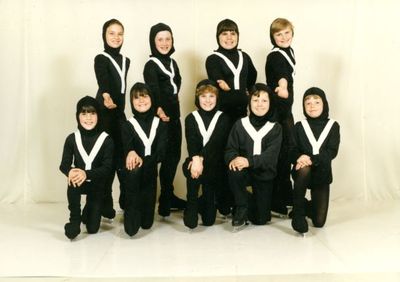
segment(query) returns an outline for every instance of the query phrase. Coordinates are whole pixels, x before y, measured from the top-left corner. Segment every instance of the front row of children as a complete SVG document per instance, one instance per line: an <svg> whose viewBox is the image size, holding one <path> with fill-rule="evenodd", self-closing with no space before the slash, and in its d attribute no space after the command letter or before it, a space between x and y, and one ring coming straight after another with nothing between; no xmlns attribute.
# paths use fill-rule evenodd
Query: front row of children
<svg viewBox="0 0 400 282"><path fill-rule="evenodd" d="M197 110L188 115L185 120L185 130L188 152L188 156L183 165L183 170L187 183L187 205L184 211L184 225L192 229L198 225L198 214L205 226L213 225L216 219L218 194L222 191L227 166L229 184L234 197L235 205L232 223L234 228L244 226L248 220L255 225L265 225L271 218L271 199L278 157L282 139L282 129L280 124L276 122L273 94L266 84L256 83L249 93L249 115L238 120L230 130L230 121L226 114L218 110L218 89L216 83L210 80L203 80L196 86L195 103ZM310 217L315 227L321 227L325 224L329 201L329 186L332 181L331 162L337 154L340 141L339 124L329 118L329 107L325 94L321 89L313 87L307 90L303 97L303 109L306 119L296 123L293 131L294 143L290 151L290 156L293 167L292 173L294 184L292 227L296 232L305 233L309 229L306 217ZM76 116L78 123L78 130L68 136L65 142L60 169L68 178L68 207L70 211L70 220L65 226L65 235L72 240L80 233L80 223L86 224L87 233L95 233L99 230L104 190L104 178L112 170L113 141L102 129L98 102L87 95L78 102ZM136 83L129 92L133 116L122 126L122 141L127 175L125 196L124 227L126 233L132 237L141 229L150 229L153 223L156 200L157 178L157 164L165 158L167 133L166 124L156 117L152 93L146 84ZM82 211L80 203L82 194L87 194L86 203ZM307 188L311 190L311 202L305 198ZM200 186L202 192L199 198Z"/></svg>

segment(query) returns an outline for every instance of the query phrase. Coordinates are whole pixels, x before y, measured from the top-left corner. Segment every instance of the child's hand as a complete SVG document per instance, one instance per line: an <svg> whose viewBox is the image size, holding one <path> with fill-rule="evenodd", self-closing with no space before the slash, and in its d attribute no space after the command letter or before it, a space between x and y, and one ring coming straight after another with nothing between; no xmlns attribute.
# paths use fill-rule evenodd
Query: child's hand
<svg viewBox="0 0 400 282"><path fill-rule="evenodd" d="M114 103L111 97L108 93L103 93L104 105L105 107L109 109L113 109L117 107Z"/></svg>
<svg viewBox="0 0 400 282"><path fill-rule="evenodd" d="M238 156L229 163L229 169L235 171L240 171L245 168L249 167L249 163L247 159L247 158L239 156Z"/></svg>
<svg viewBox="0 0 400 282"><path fill-rule="evenodd" d="M228 86L228 85L224 80L217 80L217 82L219 86L223 91L228 91L232 89Z"/></svg>
<svg viewBox="0 0 400 282"><path fill-rule="evenodd" d="M84 170L76 168L74 168L70 170L68 176L68 185L71 186L75 187L79 187L83 184L86 179L87 178L86 173Z"/></svg>
<svg viewBox="0 0 400 282"><path fill-rule="evenodd" d="M275 94L276 92L278 96L282 98L286 98L284 99L288 98L289 94L287 88L281 87L279 86L275 88Z"/></svg>
<svg viewBox="0 0 400 282"><path fill-rule="evenodd" d="M274 91L276 92L279 97L286 99L288 98L289 94L287 89L288 83L286 79L285 78L281 78L278 82L278 87L276 87Z"/></svg>
<svg viewBox="0 0 400 282"><path fill-rule="evenodd" d="M313 165L312 164L311 158L307 155L302 155L297 159L296 163L295 170L298 170L305 167Z"/></svg>
<svg viewBox="0 0 400 282"><path fill-rule="evenodd" d="M203 168L203 158L198 156L194 156L193 155L192 160L189 164L188 169L190 169L191 175L192 178L195 179L199 178L202 174Z"/></svg>
<svg viewBox="0 0 400 282"><path fill-rule="evenodd" d="M165 122L169 122L170 121L170 117L167 116L161 107L158 107L157 112L157 114L161 120Z"/></svg>
<svg viewBox="0 0 400 282"><path fill-rule="evenodd" d="M126 161L126 167L128 170L132 170L136 168L137 167L141 167L143 163L143 162L142 158L134 151L130 151L127 156Z"/></svg>

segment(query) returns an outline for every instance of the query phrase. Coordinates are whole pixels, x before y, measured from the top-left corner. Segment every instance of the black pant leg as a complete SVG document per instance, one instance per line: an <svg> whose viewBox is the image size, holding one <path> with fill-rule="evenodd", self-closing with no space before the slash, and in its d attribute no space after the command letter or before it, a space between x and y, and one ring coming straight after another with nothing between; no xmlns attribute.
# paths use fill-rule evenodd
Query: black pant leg
<svg viewBox="0 0 400 282"><path fill-rule="evenodd" d="M203 225L207 226L211 226L215 223L216 215L216 211L215 188L215 184L211 181L203 179L202 190L202 203L201 214Z"/></svg>
<svg viewBox="0 0 400 282"><path fill-rule="evenodd" d="M187 202L186 207L184 211L184 216L183 218L185 226L192 229L198 226L199 201L198 194L200 186L200 182L199 179L193 179L190 175L190 171L189 173L185 173L186 178L187 194Z"/></svg>
<svg viewBox="0 0 400 282"><path fill-rule="evenodd" d="M323 185L319 185L311 187L311 195L312 213L312 217L313 225L316 227L320 228L324 226L325 224L328 212L329 205L330 185L328 184L321 184Z"/></svg>
<svg viewBox="0 0 400 282"><path fill-rule="evenodd" d="M141 178L141 182L142 184L140 193L141 195L141 227L144 229L150 229L154 222L154 216L156 199L157 185L157 164L153 163L144 163L143 166L144 171Z"/></svg>
<svg viewBox="0 0 400 282"><path fill-rule="evenodd" d="M294 172L294 181L293 204L293 217L305 217L306 215L306 198L305 200L306 191L310 184L311 174L311 167L308 166L300 169Z"/></svg>
<svg viewBox="0 0 400 282"><path fill-rule="evenodd" d="M135 235L138 231L140 227L141 223L140 200L140 189L142 174L142 167L138 167L133 170L129 171L127 169L126 176L126 180L125 203L124 224L124 228L126 233L131 236Z"/></svg>
<svg viewBox="0 0 400 282"><path fill-rule="evenodd" d="M258 181L253 178L253 186L252 184L253 192L252 196L253 198L252 202L255 206L252 208L253 212L252 218L249 217L253 224L260 225L264 225L271 220L271 202L273 186L273 181Z"/></svg>
<svg viewBox="0 0 400 282"><path fill-rule="evenodd" d="M85 210L86 208L86 227L89 234L97 233L100 227L101 217L101 209L104 192L104 183L101 182L99 183L92 182L87 184L86 191L87 196Z"/></svg>
<svg viewBox="0 0 400 282"><path fill-rule="evenodd" d="M179 119L176 120L172 120L166 124L168 124L168 141L165 159L161 162L160 171L160 182L161 190L160 201L160 205L165 206L165 209L169 210L171 203L171 196L172 198L174 188L173 183L175 176L178 164L180 160L181 155L181 151L182 133L181 123Z"/></svg>
<svg viewBox="0 0 400 282"><path fill-rule="evenodd" d="M248 173L246 169L243 170L239 171L237 171L229 170L228 173L229 185L232 191L234 198L236 207L246 207L247 209L248 203L248 193L246 189L246 187L248 180Z"/></svg>
<svg viewBox="0 0 400 282"><path fill-rule="evenodd" d="M81 205L80 200L81 202L81 195L82 189L83 188L79 187L68 186L67 190L68 208L70 212L69 221L72 222L81 223Z"/></svg>

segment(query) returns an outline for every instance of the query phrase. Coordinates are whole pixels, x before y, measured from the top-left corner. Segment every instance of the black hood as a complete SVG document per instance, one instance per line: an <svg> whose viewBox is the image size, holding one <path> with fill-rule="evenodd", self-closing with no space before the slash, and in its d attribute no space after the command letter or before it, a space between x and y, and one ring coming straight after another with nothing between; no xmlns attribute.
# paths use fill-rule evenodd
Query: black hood
<svg viewBox="0 0 400 282"><path fill-rule="evenodd" d="M303 112L305 116L307 119L316 120L325 120L329 118L329 105L324 91L321 89L317 87L312 87L305 91L305 92L303 96ZM306 97L310 95L316 95L320 97L323 102L323 110L320 116L316 118L312 118L307 115L305 109L304 102Z"/></svg>
<svg viewBox="0 0 400 282"><path fill-rule="evenodd" d="M122 44L121 46L117 48L113 48L107 44L106 37L106 31L108 27L114 24L116 24L120 25L124 30L122 23L115 19L111 19L104 23L102 31L102 37L104 45L104 51L114 57L120 54L120 49L122 48Z"/></svg>
<svg viewBox="0 0 400 282"><path fill-rule="evenodd" d="M171 28L167 25L163 23L159 23L151 27L149 36L149 40L151 52L151 55L158 58L169 57L175 52L174 45L174 41L173 34ZM158 32L160 32L161 31L168 31L171 33L172 41L172 46L170 51L165 55L161 54L156 48L155 42L155 38Z"/></svg>
<svg viewBox="0 0 400 282"><path fill-rule="evenodd" d="M235 48L226 51L232 51L237 50L237 48L239 44L239 30L237 24L233 21L229 19L225 19L218 23L216 32L216 36L218 47L219 45L218 51L225 50L220 44L219 41L219 36L222 32L229 31L235 31L237 34L238 39L237 40L237 44Z"/></svg>
<svg viewBox="0 0 400 282"><path fill-rule="evenodd" d="M132 87L130 91L130 103L132 112L135 118L139 120L139 119L143 119L147 120L149 118L154 116L155 115L154 102L153 96L150 89L147 84L140 82L136 82ZM147 112L141 113L136 110L133 105L133 97L135 92L139 92L146 93L148 94L151 100L151 106L149 110Z"/></svg>
<svg viewBox="0 0 400 282"><path fill-rule="evenodd" d="M257 129L261 128L267 121L274 122L276 121L275 104L273 92L266 84L260 83L256 83L252 88L250 92L249 99L249 112L250 110L249 118L252 125ZM251 97L252 97L251 93L254 93L258 91L264 91L269 94L268 95L270 103L268 112L263 116L258 116L253 113L250 105Z"/></svg>
<svg viewBox="0 0 400 282"><path fill-rule="evenodd" d="M89 96L85 96L78 101L76 108L76 119L78 124L78 128L82 135L90 135L95 134L101 131L102 129L102 121L100 113L100 106L98 102L95 98ZM94 108L96 113L97 113L98 120L96 126L91 130L87 130L82 127L79 121L79 115L80 113L89 108Z"/></svg>

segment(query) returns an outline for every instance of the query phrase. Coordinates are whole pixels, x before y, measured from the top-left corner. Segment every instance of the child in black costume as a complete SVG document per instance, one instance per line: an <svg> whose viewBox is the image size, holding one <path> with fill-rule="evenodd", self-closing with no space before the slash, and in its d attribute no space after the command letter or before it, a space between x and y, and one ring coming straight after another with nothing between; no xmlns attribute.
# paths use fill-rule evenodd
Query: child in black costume
<svg viewBox="0 0 400 282"><path fill-rule="evenodd" d="M67 191L68 203L70 214L69 222L65 226L65 235L71 240L80 234L80 222L86 223L87 233L95 233L99 230L101 217L101 210L105 185L105 177L111 172L113 155L113 141L106 133L101 130L99 104L94 98L87 96L79 100L77 104L76 118L78 123L78 130L67 137L64 146L60 169L63 174L67 176L68 180L68 187ZM81 215L81 195L86 194L86 203Z"/></svg>
<svg viewBox="0 0 400 282"><path fill-rule="evenodd" d="M167 25L163 23L159 23L151 27L149 38L151 53L150 59L145 65L143 73L145 82L150 88L154 98L154 105L157 115L162 121L167 123L168 131L168 139L166 155L165 159L162 161L160 169L160 180L161 192L159 202L158 212L162 217L170 216L170 209L184 209L186 202L178 197L173 193L174 189L173 183L181 154L182 131L180 119L180 108L178 95L181 85L181 78L178 66L175 60L170 57L174 52L173 37L171 28Z"/></svg>
<svg viewBox="0 0 400 282"><path fill-rule="evenodd" d="M277 176L274 182L274 186L272 204L272 210L280 214L287 215L287 206L292 206L292 184L290 178L290 172L291 166L288 154L289 148L292 142L291 138L294 122L292 113L293 95L294 97L293 85L296 63L294 53L291 44L293 36L293 26L291 22L286 19L280 18L276 18L272 23L270 27L270 38L273 48L267 57L265 68L266 77L268 86L274 91L273 99L276 101L277 111L277 121L281 124L283 137L277 168Z"/></svg>
<svg viewBox="0 0 400 282"><path fill-rule="evenodd" d="M151 92L148 86L142 83L136 83L131 89L130 94L130 98L133 116L123 125L122 134L123 147L126 158L126 192L124 222L125 231L128 235L133 236L138 232L139 228L148 229L153 225L157 186L157 163L161 161L164 157L167 143L167 125L155 116L155 112Z"/></svg>
<svg viewBox="0 0 400 282"><path fill-rule="evenodd" d="M185 120L185 133L189 155L182 166L187 185L187 204L184 214L184 224L192 229L198 226L198 212L202 218L203 225L210 226L214 224L216 217L216 194L221 193L222 177L226 168L224 164L223 153L230 127L230 123L229 118L225 114L218 110L217 102L218 98L218 89L216 83L210 80L206 79L199 82L196 88L195 100L195 104L198 109L187 116ZM198 198L200 186L202 187L202 197Z"/></svg>
<svg viewBox="0 0 400 282"><path fill-rule="evenodd" d="M123 201L124 197L123 155L121 137L121 126L126 120L124 111L125 107L126 78L130 63L130 59L120 54L120 50L123 44L124 28L121 22L115 19L112 19L103 24L102 36L104 44L104 51L95 57L94 66L97 81L99 88L96 97L101 106L101 111L104 118L104 129L112 138L114 142L114 154L113 169L107 179L102 215L107 218L111 219L115 217L115 211L113 207L112 190L112 185L116 171L120 184L120 192L119 205L124 210L124 205Z"/></svg>
<svg viewBox="0 0 400 282"><path fill-rule="evenodd" d="M253 223L259 225L267 224L271 217L271 196L273 184L273 180L276 175L276 166L282 139L281 125L274 122L274 106L271 98L272 92L265 84L257 83L250 93L250 97L249 106L250 112L249 116L238 120L234 125L229 135L228 141L225 152L225 161L229 166L228 174L230 187L234 193L236 211L233 216L232 225L235 227L243 226L248 219ZM245 187L251 185L253 190L249 202L247 189Z"/></svg>
<svg viewBox="0 0 400 282"><path fill-rule="evenodd" d="M219 109L226 114L227 114L231 122L230 127L239 119L247 115L248 96L247 95L248 90L254 85L257 76L257 72L249 55L238 48L239 38L239 30L237 24L233 21L229 19L225 19L217 24L216 36L218 47L211 55L207 57L205 65L207 73L209 79L217 82L219 90ZM223 176L225 191L221 192L217 199L219 210L221 214L225 215L229 214L234 204L233 197L227 183L227 176Z"/></svg>
<svg viewBox="0 0 400 282"><path fill-rule="evenodd" d="M310 216L315 227L323 227L326 221L329 203L329 199L330 183L332 183L332 173L331 162L336 156L338 152L340 140L340 128L338 123L329 118L329 106L324 91L318 88L314 87L309 89L304 93L303 100L303 110L306 120L297 122L294 128L294 133L295 145L290 152L290 157L293 164L294 196L292 225L293 229L300 233L304 233L308 231L308 224L305 218L306 215ZM305 196L307 187L311 190L311 202L307 202Z"/></svg>

